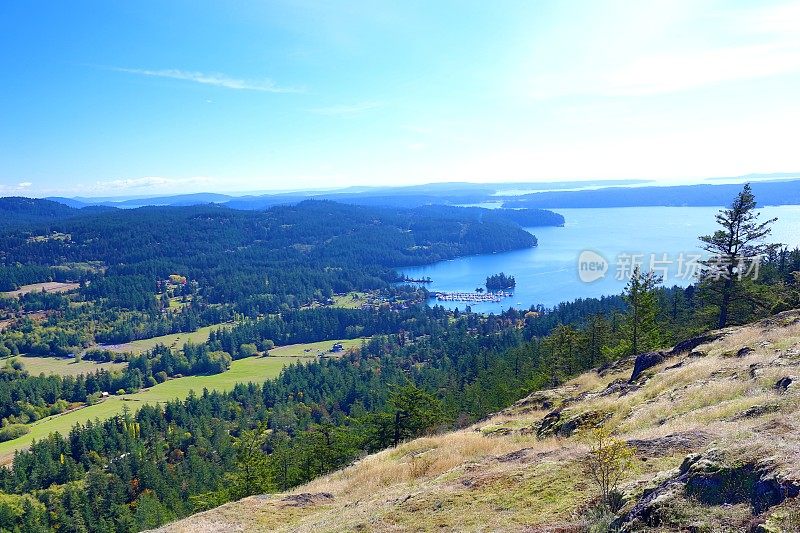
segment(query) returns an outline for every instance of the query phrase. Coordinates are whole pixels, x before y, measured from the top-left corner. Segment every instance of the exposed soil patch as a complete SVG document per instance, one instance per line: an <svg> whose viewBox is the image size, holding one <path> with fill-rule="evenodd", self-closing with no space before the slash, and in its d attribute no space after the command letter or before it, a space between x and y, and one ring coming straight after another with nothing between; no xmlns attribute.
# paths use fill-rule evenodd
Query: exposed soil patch
<svg viewBox="0 0 800 533"><path fill-rule="evenodd" d="M77 283L49 282L21 286L18 290L0 293L4 296L15 298L28 293L46 291L44 292L57 293L66 292L77 289L80 285Z"/></svg>
<svg viewBox="0 0 800 533"><path fill-rule="evenodd" d="M334 498L332 494L323 492L319 493L301 493L299 494L286 496L279 500L278 504L283 507L304 507L324 503L328 503L332 502Z"/></svg>
<svg viewBox="0 0 800 533"><path fill-rule="evenodd" d="M638 456L642 457L659 457L668 456L678 452L686 452L698 450L704 446L709 442L711 437L707 433L700 431L691 431L687 432L673 434L662 437L650 439L633 439L626 442L635 449Z"/></svg>

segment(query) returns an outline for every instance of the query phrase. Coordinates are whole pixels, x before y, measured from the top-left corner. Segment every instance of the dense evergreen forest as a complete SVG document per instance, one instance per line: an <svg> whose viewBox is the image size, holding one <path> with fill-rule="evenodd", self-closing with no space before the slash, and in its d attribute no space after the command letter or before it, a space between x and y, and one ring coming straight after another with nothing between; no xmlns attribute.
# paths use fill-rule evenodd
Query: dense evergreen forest
<svg viewBox="0 0 800 533"><path fill-rule="evenodd" d="M12 227L29 227L41 223L94 214L107 211L111 208L103 206L86 205L79 208L66 205L62 203L50 200L19 197L0 197L0 230Z"/></svg>
<svg viewBox="0 0 800 533"><path fill-rule="evenodd" d="M5 364L0 369L0 440L17 438L33 420L102 399L102 393L133 392L179 376L225 372L233 359L268 356L275 345L363 337L362 344L341 356L288 366L277 377L262 383L239 384L230 392L199 390L185 398L73 427L68 435L53 434L16 453L10 468L0 468L0 529L14 531L125 532L142 530L250 494L286 490L373 452L416 436L466 426L534 391L560 382L579 372L646 350L671 345L720 324L739 323L800 305L800 252L744 241L735 249L749 261L761 258L759 277L725 282L709 275L688 288L662 287L657 278L636 269L623 295L566 302L551 309L511 310L497 316L426 306L424 290L395 285L394 267L475 253L535 245L535 238L499 214L449 208L373 209L314 201L257 212L241 212L217 206L147 208L66 218L35 229L15 230L0 237L5 280L53 281L57 272L79 287L64 294L35 292L0 301L0 317L13 317L0 338ZM125 359L125 368L77 376L32 376L13 354L65 355L89 346L83 357L99 360ZM100 340L143 338L159 331L191 331L201 324L229 322L203 343L171 348L160 344L140 355L122 355L93 345ZM753 204L747 188L720 221L721 233L704 237L709 247L725 247L725 224L757 234L765 229L749 217ZM379 290L381 303L354 309L305 305L348 290Z"/></svg>
<svg viewBox="0 0 800 533"><path fill-rule="evenodd" d="M536 238L501 213L484 217L489 210L454 208L385 209L342 205L327 201L306 201L297 205L275 207L267 211L239 211L214 205L187 207L149 207L132 210L101 208L104 212L77 216L78 210L48 201L10 202L21 209L30 202L44 213L68 211L68 217L0 234L0 291L14 290L23 285L52 281L81 283L77 293L68 297L43 296L29 295L18 300L0 298L0 319L18 317L19 327L0 335L0 357L8 352L63 356L79 352L95 343L119 343L171 333L193 331L201 326L228 321L238 314L251 317L289 311L353 290L382 290L390 296L398 291L391 286L401 279L393 268L436 261L462 255L519 249L536 245ZM564 219L548 211L532 210L527 215L528 224L561 224ZM47 312L48 321L31 322L23 318L34 311ZM177 276L184 281L165 290L170 276Z"/></svg>
<svg viewBox="0 0 800 533"><path fill-rule="evenodd" d="M210 303L232 303L246 308L254 298L268 312L276 311L283 304L293 307L312 298L355 289L379 288L397 279L393 267L423 264L470 254L512 250L536 245L536 238L500 215L480 217L480 211L454 208L386 209L348 206L331 202L307 201L294 206L279 206L263 212L239 211L213 205L189 207L151 207L132 210L115 210L95 215L68 218L26 231L14 231L0 235L0 290L11 290L24 282L45 281L56 277L55 267L68 269L98 261L106 268L102 277L88 269L82 278L100 287L84 289L90 296L108 298L124 307L142 307L141 292L155 292L155 281L177 273L197 282L201 293ZM531 217L546 217L543 223L563 223L563 219L549 212L537 211Z"/></svg>

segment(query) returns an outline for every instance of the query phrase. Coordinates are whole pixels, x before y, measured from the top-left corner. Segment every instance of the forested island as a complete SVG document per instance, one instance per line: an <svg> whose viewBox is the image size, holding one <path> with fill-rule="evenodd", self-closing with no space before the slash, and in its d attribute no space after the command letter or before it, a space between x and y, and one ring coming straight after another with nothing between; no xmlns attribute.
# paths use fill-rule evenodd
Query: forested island
<svg viewBox="0 0 800 533"><path fill-rule="evenodd" d="M502 272L501 273L487 276L485 285L487 290L492 291L498 291L515 288L516 284L514 276L508 276Z"/></svg>

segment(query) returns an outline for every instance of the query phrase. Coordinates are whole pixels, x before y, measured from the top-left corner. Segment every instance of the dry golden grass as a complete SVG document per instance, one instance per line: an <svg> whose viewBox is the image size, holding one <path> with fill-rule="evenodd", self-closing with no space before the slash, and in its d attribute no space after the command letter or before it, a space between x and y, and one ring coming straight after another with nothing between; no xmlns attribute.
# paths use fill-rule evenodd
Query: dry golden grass
<svg viewBox="0 0 800 533"><path fill-rule="evenodd" d="M580 527L581 513L597 495L580 466L588 448L578 437L537 439L533 430L547 412L529 405L506 410L462 431L417 439L367 457L346 468L316 480L289 493L330 493L334 498L300 508L281 505L282 495L246 498L166 527L169 532L266 531L543 531L545 526ZM800 325L784 315L771 323L728 329L724 337L697 349L706 356L679 356L649 370L642 388L625 394L599 395L613 380L629 378L629 371L603 376L589 371L558 388L554 397L581 399L566 403L566 412L573 414L599 410L613 413L608 423L620 439L656 439L678 433L701 432L709 437L707 444L736 455L771 461L785 473L800 477L800 412L795 408L800 398L800 386L782 392L775 389L776 380L788 375L800 379ZM643 461L626 475L623 486L632 494L679 465L687 451L680 450ZM704 509L689 501L684 508L725 529L725 508ZM771 405L770 409L748 417L741 416L747 409ZM744 345L755 350L742 357L736 355ZM748 513L746 506L738 506L736 514ZM680 367L666 369L682 360Z"/></svg>
<svg viewBox="0 0 800 533"><path fill-rule="evenodd" d="M519 444L510 439L498 438L487 438L474 431L465 430L438 436L418 439L367 457L354 465L310 483L301 489L305 492L328 492L334 494L347 494L351 497L361 497L372 494L378 489L401 483L412 483L420 479L431 479L469 461L477 461L489 456L501 455L522 448Z"/></svg>

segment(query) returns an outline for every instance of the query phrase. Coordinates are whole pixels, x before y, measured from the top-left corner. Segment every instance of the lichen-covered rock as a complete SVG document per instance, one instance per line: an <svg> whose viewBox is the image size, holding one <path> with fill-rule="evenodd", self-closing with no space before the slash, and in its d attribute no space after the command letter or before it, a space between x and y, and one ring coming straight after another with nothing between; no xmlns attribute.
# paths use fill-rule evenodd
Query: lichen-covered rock
<svg viewBox="0 0 800 533"><path fill-rule="evenodd" d="M755 513L758 514L771 507L780 503L788 497L797 497L798 487L792 482L779 479L769 466L750 462L738 463L728 463L712 450L687 466L687 493L695 496L702 502L708 504L724 504L750 502Z"/></svg>
<svg viewBox="0 0 800 533"><path fill-rule="evenodd" d="M600 427L610 417L610 413L598 411L590 411L573 415L565 410L556 410L546 415L542 420L537 431L537 437L542 438L553 436L569 437L577 431L583 429Z"/></svg>
<svg viewBox="0 0 800 533"><path fill-rule="evenodd" d="M728 464L713 449L705 454L698 457L687 458L681 467L681 471L687 473L686 486L687 494L696 498L703 503L709 505L736 504L751 500L755 494L755 487L761 477L760 473L754 464L750 463L740 464Z"/></svg>
<svg viewBox="0 0 800 533"><path fill-rule="evenodd" d="M557 431L558 425L561 420L561 410L557 409L544 416L540 423L537 433L538 438L542 438L554 435Z"/></svg>
<svg viewBox="0 0 800 533"><path fill-rule="evenodd" d="M562 396L555 390L543 390L534 392L513 404L509 410L520 413L543 409L552 409L563 400Z"/></svg>
<svg viewBox="0 0 800 533"><path fill-rule="evenodd" d="M610 362L606 363L597 369L597 374L602 377L610 374L614 374L630 370L634 366L635 358L631 356L629 356Z"/></svg>
<svg viewBox="0 0 800 533"><path fill-rule="evenodd" d="M616 394L623 396L640 388L638 384L631 383L623 379L618 379L611 382L604 390L599 393L600 396L606 396Z"/></svg>
<svg viewBox="0 0 800 533"><path fill-rule="evenodd" d="M509 427L500 425L488 425L476 429L483 435L489 437L497 437L506 436L512 434L513 429Z"/></svg>
<svg viewBox="0 0 800 533"><path fill-rule="evenodd" d="M680 467L667 479L652 488L645 489L633 507L617 519L613 525L621 531L634 531L642 526L657 527L664 525L669 519L669 502L678 498L690 497L705 505L727 505L747 503L752 507L752 512L757 515L779 504L788 498L796 498L800 492L800 482L784 477L773 471L769 465L747 461L739 462L732 460L715 448L704 452L687 455Z"/></svg>
<svg viewBox="0 0 800 533"><path fill-rule="evenodd" d="M669 509L669 503L683 495L686 474L675 472L671 476L652 487L645 489L639 499L632 507L613 522L610 530L624 532L635 531L643 527L658 527L662 525L666 516L663 509Z"/></svg>

